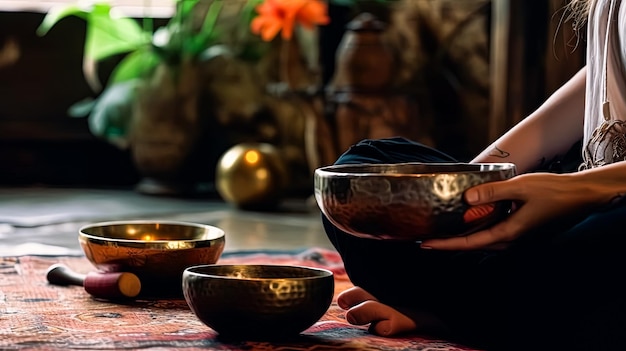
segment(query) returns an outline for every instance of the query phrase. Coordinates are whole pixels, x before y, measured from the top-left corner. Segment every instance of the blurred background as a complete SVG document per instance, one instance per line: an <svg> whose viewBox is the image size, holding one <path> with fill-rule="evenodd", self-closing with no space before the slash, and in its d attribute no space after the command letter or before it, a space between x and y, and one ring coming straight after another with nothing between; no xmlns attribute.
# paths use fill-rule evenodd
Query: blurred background
<svg viewBox="0 0 626 351"><path fill-rule="evenodd" d="M564 0L325 0L327 20L307 29L297 29L288 41L279 34L269 41L250 31L255 14L248 0L201 0L197 1L139 0L104 1L106 12L123 14L136 22L139 33L130 27L102 28L87 5L73 9L73 15L50 17L55 8L77 4L72 0L0 1L0 187L81 187L131 189L141 194L223 198L238 205L265 203L284 197L310 197L314 168L329 164L351 144L361 139L401 135L438 148L466 161L531 111L584 64L584 40L576 39L569 23L562 23ZM262 180L257 168L243 159L255 152L268 171ZM251 183L245 177L255 177L262 189L237 192ZM98 30L111 38L92 48Z"/></svg>

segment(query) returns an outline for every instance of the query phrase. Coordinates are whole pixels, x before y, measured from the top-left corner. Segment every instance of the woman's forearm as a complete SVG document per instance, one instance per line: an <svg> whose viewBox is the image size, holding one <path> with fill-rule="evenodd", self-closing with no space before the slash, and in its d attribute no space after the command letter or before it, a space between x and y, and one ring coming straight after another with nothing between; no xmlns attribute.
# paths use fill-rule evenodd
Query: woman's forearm
<svg viewBox="0 0 626 351"><path fill-rule="evenodd" d="M626 195L626 161L622 161L586 170L562 175L565 181L564 186L571 185L572 191L585 197L590 205L600 206L604 206L620 199Z"/></svg>
<svg viewBox="0 0 626 351"><path fill-rule="evenodd" d="M524 173L535 169L545 162L568 151L572 145L582 138L584 116L586 68L583 68L565 84L547 99L539 108L490 145L470 162L511 162L516 164L519 173Z"/></svg>

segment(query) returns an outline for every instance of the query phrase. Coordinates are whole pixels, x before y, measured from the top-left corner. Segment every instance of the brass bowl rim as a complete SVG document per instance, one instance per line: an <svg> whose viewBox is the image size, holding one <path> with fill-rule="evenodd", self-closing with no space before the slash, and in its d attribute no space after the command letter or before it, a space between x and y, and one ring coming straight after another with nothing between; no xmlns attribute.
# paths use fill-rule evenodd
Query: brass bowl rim
<svg viewBox="0 0 626 351"><path fill-rule="evenodd" d="M81 226L79 230L79 238L87 239L90 242L96 242L126 244L138 244L147 245L147 248L161 248L163 244L174 242L184 242L195 243L195 247L200 247L199 243L209 243L225 239L225 231L218 227L211 225L191 222L170 220L118 220L114 221L109 221L93 223ZM115 238L85 233L84 230L91 228L119 225L127 225L129 224L160 224L186 226L207 229L216 235L207 238L187 239L171 239L157 240L125 239Z"/></svg>
<svg viewBox="0 0 626 351"><path fill-rule="evenodd" d="M201 264L188 267L184 270L183 276L191 275L195 277L204 278L219 279L233 281L273 281L296 280L305 280L322 279L332 277L334 278L334 273L330 270L323 268L299 265L266 264ZM224 275L201 273L195 270L203 268L209 268L212 267L240 267L281 268L293 268L302 269L315 272L322 273L322 275L315 275L300 277L274 277L270 278L256 277L237 277Z"/></svg>
<svg viewBox="0 0 626 351"><path fill-rule="evenodd" d="M497 172L511 170L516 171L516 164L508 162L486 163L452 162L436 162L432 163L426 162L403 162L401 163L372 163L344 164L324 166L316 169L314 174L318 177L412 177L420 177L433 175L452 174L483 173ZM443 170L434 172L412 173L373 172L353 172L345 171L345 169L361 168L365 169L370 168L376 169L379 168L381 169L393 167L407 167L410 166L432 166L452 168L456 166L470 166L487 167L493 169L477 170L465 170L467 171L455 170L447 171Z"/></svg>

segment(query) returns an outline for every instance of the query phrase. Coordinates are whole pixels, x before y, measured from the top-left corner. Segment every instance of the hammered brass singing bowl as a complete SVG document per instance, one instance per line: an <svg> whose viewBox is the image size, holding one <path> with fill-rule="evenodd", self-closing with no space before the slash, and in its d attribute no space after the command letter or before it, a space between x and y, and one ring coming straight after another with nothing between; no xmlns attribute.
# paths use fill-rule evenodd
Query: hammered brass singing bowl
<svg viewBox="0 0 626 351"><path fill-rule="evenodd" d="M106 272L130 272L136 274L146 288L161 291L178 291L181 295L180 286L184 269L195 265L216 263L224 250L225 242L225 234L222 229L209 225L176 221L116 221L97 223L84 226L79 230L79 242L87 258L98 270Z"/></svg>
<svg viewBox="0 0 626 351"><path fill-rule="evenodd" d="M224 337L242 339L272 339L297 335L317 322L328 309L332 301L334 292L334 278L332 272L324 269L287 265L221 265L203 265L187 268L183 274L183 294L189 306L198 319Z"/></svg>
<svg viewBox="0 0 626 351"><path fill-rule="evenodd" d="M515 164L508 163L401 163L399 164L353 164L326 166L316 169L314 176L314 188L316 201L320 209L330 222L343 231L358 237L391 240L420 241L430 238L440 238L467 235L502 220L511 209L511 201L501 201L484 206L471 208L463 198L463 194L468 188L482 183L509 179L516 174Z"/></svg>

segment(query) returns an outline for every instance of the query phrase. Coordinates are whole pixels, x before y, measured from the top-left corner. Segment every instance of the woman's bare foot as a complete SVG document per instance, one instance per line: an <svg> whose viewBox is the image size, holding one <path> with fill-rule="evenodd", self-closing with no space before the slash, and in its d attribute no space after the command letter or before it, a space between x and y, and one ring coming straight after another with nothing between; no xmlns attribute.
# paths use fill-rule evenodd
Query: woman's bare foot
<svg viewBox="0 0 626 351"><path fill-rule="evenodd" d="M370 324L369 331L374 334L382 336L392 336L398 334L412 331L417 329L417 325L413 320L396 310L380 302L373 296L363 289L359 287L353 287L342 292L338 297L338 306L347 311L346 318L349 323L356 325L363 325Z"/></svg>

